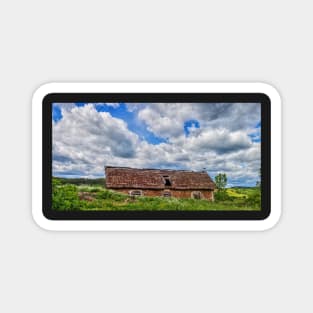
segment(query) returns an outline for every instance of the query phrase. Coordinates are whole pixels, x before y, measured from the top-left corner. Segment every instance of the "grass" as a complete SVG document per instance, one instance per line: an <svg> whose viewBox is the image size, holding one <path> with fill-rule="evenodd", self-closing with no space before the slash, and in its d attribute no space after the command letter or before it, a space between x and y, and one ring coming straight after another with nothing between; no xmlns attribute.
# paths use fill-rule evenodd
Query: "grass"
<svg viewBox="0 0 313 313"><path fill-rule="evenodd" d="M206 200L169 198L159 197L140 197L132 198L128 195L108 190L100 185L81 185L65 184L53 178L53 187L52 208L56 210L70 210L93 211L126 211L141 210L150 211L154 210L189 211L193 211L197 210L202 211L214 211L237 210L245 211L260 210L260 190L257 188L231 188L226 190L226 196L213 202Z"/></svg>
<svg viewBox="0 0 313 313"><path fill-rule="evenodd" d="M235 189L230 188L226 190L227 194L231 197L236 198L247 198L247 195L245 193L241 193L239 192Z"/></svg>

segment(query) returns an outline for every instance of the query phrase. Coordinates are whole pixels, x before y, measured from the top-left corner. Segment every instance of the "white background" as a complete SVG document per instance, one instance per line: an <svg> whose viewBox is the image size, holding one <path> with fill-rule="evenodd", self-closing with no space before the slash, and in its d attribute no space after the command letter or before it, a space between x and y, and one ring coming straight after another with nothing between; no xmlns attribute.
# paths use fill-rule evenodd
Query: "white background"
<svg viewBox="0 0 313 313"><path fill-rule="evenodd" d="M1 214L0 219L0 312L200 312L312 312L312 260L313 217L312 196L312 163L313 155L311 133L313 107L311 98L312 86L312 9L309 1L116 1L2 1L0 5L0 78L1 82L0 165ZM51 81L238 81L259 81L271 83L280 91L283 102L283 166L284 174L282 219L274 229L265 232L151 233L71 233L42 231L31 218L31 97L34 90L43 83Z"/></svg>

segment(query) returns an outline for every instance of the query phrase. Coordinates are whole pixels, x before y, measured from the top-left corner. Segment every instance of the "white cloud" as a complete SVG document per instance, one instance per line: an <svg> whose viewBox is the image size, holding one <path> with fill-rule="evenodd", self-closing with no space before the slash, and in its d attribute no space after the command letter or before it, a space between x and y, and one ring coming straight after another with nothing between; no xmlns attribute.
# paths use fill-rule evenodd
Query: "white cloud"
<svg viewBox="0 0 313 313"><path fill-rule="evenodd" d="M111 107L116 108L118 108L120 105L120 103L111 103L105 102L107 103L96 103L97 106L102 105Z"/></svg>
<svg viewBox="0 0 313 313"><path fill-rule="evenodd" d="M67 172L76 171L91 173L99 175L103 172L103 167L105 163L110 163L112 159L117 158L123 159L135 157L138 136L127 129L127 124L120 119L113 118L110 113L104 112L97 112L93 105L90 104L83 107L74 107L69 110L61 107L63 118L58 122L53 124L53 157L54 155L53 168L55 173L60 173L65 170L64 165Z"/></svg>
<svg viewBox="0 0 313 313"><path fill-rule="evenodd" d="M104 176L104 166L108 165L119 166L161 168L178 168L196 170L206 169L213 177L219 172L226 172L229 180L254 184L258 179L258 171L260 167L260 143L253 142L248 134L258 134L254 127L260 121L260 108L259 104L216 105L212 104L165 104L128 104L128 110L135 113L140 121L144 122L149 130L154 133L156 137L168 138L168 141L155 145L139 139L138 135L128 129L125 121L113 117L107 112L97 112L93 104L89 104L82 107L60 105L63 117L60 121L53 123L53 175ZM199 121L200 129L191 123L187 137L184 132L184 123L191 120Z"/></svg>
<svg viewBox="0 0 313 313"><path fill-rule="evenodd" d="M220 128L226 128L231 131L242 130L254 127L260 120L260 104L256 103L198 103L152 103L145 106L133 104L129 104L127 108L134 110L138 110L138 118L146 124L149 130L159 137L177 137L182 133L185 121L195 120L199 121L200 127L213 129Z"/></svg>
<svg viewBox="0 0 313 313"><path fill-rule="evenodd" d="M182 135L178 138L174 138L170 141L176 144L182 145L191 151L192 150L203 153L207 151L213 151L217 153L225 153L239 150L249 148L252 144L251 140L244 131L236 131L232 132L224 128L220 129L209 129L199 130L198 128L196 133L195 131L186 137Z"/></svg>

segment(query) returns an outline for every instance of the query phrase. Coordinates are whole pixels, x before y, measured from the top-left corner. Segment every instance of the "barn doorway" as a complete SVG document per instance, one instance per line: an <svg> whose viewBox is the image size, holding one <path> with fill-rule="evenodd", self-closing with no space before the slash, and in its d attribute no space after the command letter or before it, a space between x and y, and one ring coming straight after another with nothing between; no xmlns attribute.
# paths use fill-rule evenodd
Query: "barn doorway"
<svg viewBox="0 0 313 313"><path fill-rule="evenodd" d="M202 193L199 191L193 191L191 194L191 198L196 199L202 199L203 197Z"/></svg>

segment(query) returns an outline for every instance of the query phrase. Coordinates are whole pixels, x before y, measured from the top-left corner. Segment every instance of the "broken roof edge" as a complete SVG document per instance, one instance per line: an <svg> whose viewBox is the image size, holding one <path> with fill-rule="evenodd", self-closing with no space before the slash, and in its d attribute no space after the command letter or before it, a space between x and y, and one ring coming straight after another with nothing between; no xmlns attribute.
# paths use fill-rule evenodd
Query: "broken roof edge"
<svg viewBox="0 0 313 313"><path fill-rule="evenodd" d="M122 169L139 170L145 170L162 171L173 171L178 172L176 171L183 172L200 173L207 173L207 171L198 171L186 170L170 169L152 168L138 168L130 167L112 166L104 166L104 169L111 168Z"/></svg>

